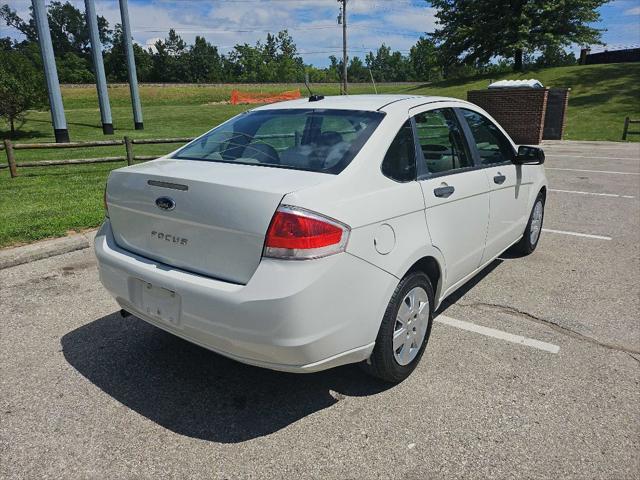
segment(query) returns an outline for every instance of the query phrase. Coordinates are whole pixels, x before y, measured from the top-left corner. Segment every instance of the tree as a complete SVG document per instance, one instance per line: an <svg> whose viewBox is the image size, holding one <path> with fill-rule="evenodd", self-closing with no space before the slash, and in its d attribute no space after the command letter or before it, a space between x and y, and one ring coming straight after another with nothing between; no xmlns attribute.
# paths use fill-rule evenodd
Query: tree
<svg viewBox="0 0 640 480"><path fill-rule="evenodd" d="M95 77L90 68L90 62L74 53L70 52L56 58L56 65L60 83L70 83L74 84L91 83L95 83Z"/></svg>
<svg viewBox="0 0 640 480"><path fill-rule="evenodd" d="M368 68L364 64L362 60L358 56L354 56L350 61L347 68L348 72L347 75L348 80L352 82L359 82L361 83L370 81L370 76Z"/></svg>
<svg viewBox="0 0 640 480"><path fill-rule="evenodd" d="M156 41L154 45L156 51L153 57L153 64L152 77L154 81L177 82L183 82L189 80L188 76L189 72L187 61L187 46L185 41L176 33L174 29L170 29L167 37L163 40Z"/></svg>
<svg viewBox="0 0 640 480"><path fill-rule="evenodd" d="M542 54L535 60L535 65L538 67L543 67L566 66L574 65L578 62L575 56L572 52L567 52L561 47L552 45L542 50Z"/></svg>
<svg viewBox="0 0 640 480"><path fill-rule="evenodd" d="M9 124L11 133L14 134L16 130L16 122L22 121L27 110L47 106L47 95L44 85L44 79L40 69L36 68L32 62L18 51L2 49L0 53L0 117L4 118Z"/></svg>
<svg viewBox="0 0 640 480"><path fill-rule="evenodd" d="M279 58L279 50L278 40L276 36L268 32L265 44L261 46L262 50L263 64L261 67L260 78L262 78L264 82L275 82L278 78L278 71L277 73ZM260 49L260 43L255 46Z"/></svg>
<svg viewBox="0 0 640 480"><path fill-rule="evenodd" d="M330 62L330 66L328 68L329 73L332 81L337 81L338 83L342 83L343 67L343 63L342 59L337 59L336 55L330 55L329 58Z"/></svg>
<svg viewBox="0 0 640 480"><path fill-rule="evenodd" d="M276 72L277 70L277 81L284 82L293 82L300 81L303 76L304 68L304 64L302 59L297 52L297 47L293 39L286 29L277 33L276 43L278 48Z"/></svg>
<svg viewBox="0 0 640 480"><path fill-rule="evenodd" d="M194 44L190 49L188 55L188 60L190 72L190 80L196 83L207 82L218 82L222 80L222 67L221 58L216 47L207 42L204 37L196 36Z"/></svg>
<svg viewBox="0 0 640 480"><path fill-rule="evenodd" d="M292 82L301 81L304 76L305 67L302 58L298 55L296 46L292 38L287 31L283 30L276 35L268 34L264 45L259 41L253 46L246 43L236 45L228 55L223 57L223 67L225 74L225 79L229 81L248 82Z"/></svg>
<svg viewBox="0 0 640 480"><path fill-rule="evenodd" d="M90 47L89 32L84 13L68 2L53 1L49 5L47 11L53 49L55 53L59 78L62 83L89 83L94 81L94 77L91 72L93 65L90 59ZM27 45L34 45L39 55L37 32L31 6L30 9L30 18L26 22L6 4L0 7L0 17L6 24L15 28L25 35L26 40L21 47L21 51L31 58L32 49L27 48ZM104 17L98 16L98 23L99 34L102 43L108 46L111 42L111 32L108 27L108 22Z"/></svg>
<svg viewBox="0 0 640 480"><path fill-rule="evenodd" d="M406 81L411 70L409 60L398 51L392 53L390 48L383 43L375 54L370 51L366 56L365 61L368 68L372 70L375 79L380 82L391 82Z"/></svg>
<svg viewBox="0 0 640 480"><path fill-rule="evenodd" d="M53 1L49 5L47 10L53 48L56 55L63 55L69 53L73 53L80 56L88 57L90 50L89 32L84 13L68 2ZM30 17L28 21L24 20L6 4L0 7L0 17L7 25L12 27L24 34L29 42L37 42L37 34L32 7L30 7ZM98 15L98 28L101 41L104 45L109 45L111 41L111 32L108 27L108 21L103 17Z"/></svg>
<svg viewBox="0 0 640 480"><path fill-rule="evenodd" d="M415 45L410 49L409 58L415 79L421 81L431 81L438 80L441 78L436 46L431 39L421 36Z"/></svg>
<svg viewBox="0 0 640 480"><path fill-rule="evenodd" d="M246 43L236 45L230 53L225 58L225 69L228 79L238 82L252 83L262 81L264 60L262 48L259 41L254 47Z"/></svg>
<svg viewBox="0 0 640 480"><path fill-rule="evenodd" d="M116 24L114 30L111 49L104 54L104 62L106 75L109 81L126 82L128 79L127 61L125 52L124 39L121 24ZM142 82L150 80L153 63L152 54L145 50L137 43L133 43L134 55L138 80Z"/></svg>
<svg viewBox="0 0 640 480"><path fill-rule="evenodd" d="M610 0L473 0L425 0L437 9L436 15L438 26L432 36L438 46L442 49L446 60L453 62L460 57L465 64L485 64L495 57L513 58L515 71L523 70L523 54L542 50L550 46L566 46L573 43L581 45L600 43L601 31L589 25L601 19L597 9Z"/></svg>

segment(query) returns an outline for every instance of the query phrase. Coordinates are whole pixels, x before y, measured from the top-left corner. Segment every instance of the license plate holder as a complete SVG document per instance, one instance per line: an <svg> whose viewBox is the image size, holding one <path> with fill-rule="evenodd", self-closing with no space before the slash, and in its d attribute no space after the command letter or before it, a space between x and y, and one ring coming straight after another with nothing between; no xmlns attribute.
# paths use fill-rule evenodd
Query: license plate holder
<svg viewBox="0 0 640 480"><path fill-rule="evenodd" d="M142 292L141 299L143 312L152 317L173 325L180 325L181 298L176 292L157 286L147 282L142 282Z"/></svg>

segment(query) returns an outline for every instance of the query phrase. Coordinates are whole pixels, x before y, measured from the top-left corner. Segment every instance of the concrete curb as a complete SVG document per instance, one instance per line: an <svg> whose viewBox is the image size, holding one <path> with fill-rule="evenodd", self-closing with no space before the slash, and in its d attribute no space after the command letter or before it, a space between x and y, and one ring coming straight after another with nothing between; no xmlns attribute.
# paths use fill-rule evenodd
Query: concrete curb
<svg viewBox="0 0 640 480"><path fill-rule="evenodd" d="M41 241L28 245L0 250L0 270L31 262L83 249L88 248L93 244L93 240L98 229L76 234L65 237Z"/></svg>

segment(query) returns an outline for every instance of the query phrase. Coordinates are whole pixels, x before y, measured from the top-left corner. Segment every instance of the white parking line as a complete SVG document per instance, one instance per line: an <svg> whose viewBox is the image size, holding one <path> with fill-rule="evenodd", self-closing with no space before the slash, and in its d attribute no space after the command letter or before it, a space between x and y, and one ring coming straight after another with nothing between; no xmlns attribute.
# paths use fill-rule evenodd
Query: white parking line
<svg viewBox="0 0 640 480"><path fill-rule="evenodd" d="M433 319L435 321L454 327L468 331L518 344L527 346L552 353L558 353L560 349L559 346L549 343L517 335L512 334L499 330L482 326L472 323L455 319L444 315L439 315Z"/></svg>
<svg viewBox="0 0 640 480"><path fill-rule="evenodd" d="M640 173L636 172L627 172L613 171L599 170L577 169L565 168L549 167L545 167L545 170L571 171L576 172L601 173L608 174L634 175L640 175Z"/></svg>
<svg viewBox="0 0 640 480"><path fill-rule="evenodd" d="M583 191L564 190L560 189L549 189L550 192L556 192L567 193L587 195L602 196L607 197L632 199L636 197L629 195L622 195L606 193L587 192Z"/></svg>
<svg viewBox="0 0 640 480"><path fill-rule="evenodd" d="M594 239L605 240L609 241L613 239L607 236L595 235L575 232L556 230L543 228L542 230L543 232L559 234L589 238Z"/></svg>
<svg viewBox="0 0 640 480"><path fill-rule="evenodd" d="M637 161L640 159L637 157L622 157L600 156L593 156L577 155L563 154L547 153L546 156L551 157L562 157L594 159L617 160L632 160Z"/></svg>

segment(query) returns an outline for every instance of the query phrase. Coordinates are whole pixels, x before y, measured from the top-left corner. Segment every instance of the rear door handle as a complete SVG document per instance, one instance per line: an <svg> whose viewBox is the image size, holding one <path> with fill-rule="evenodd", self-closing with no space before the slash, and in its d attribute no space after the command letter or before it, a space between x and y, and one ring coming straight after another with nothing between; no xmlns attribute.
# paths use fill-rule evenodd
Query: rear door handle
<svg viewBox="0 0 640 480"><path fill-rule="evenodd" d="M445 198L447 198L454 193L455 189L453 186L443 186L441 187L435 188L433 192L436 197Z"/></svg>
<svg viewBox="0 0 640 480"><path fill-rule="evenodd" d="M493 177L494 183L499 184L501 184L505 182L506 178L506 176L499 173L497 175Z"/></svg>

